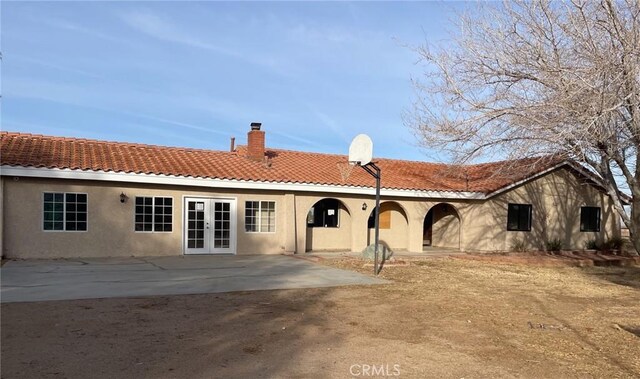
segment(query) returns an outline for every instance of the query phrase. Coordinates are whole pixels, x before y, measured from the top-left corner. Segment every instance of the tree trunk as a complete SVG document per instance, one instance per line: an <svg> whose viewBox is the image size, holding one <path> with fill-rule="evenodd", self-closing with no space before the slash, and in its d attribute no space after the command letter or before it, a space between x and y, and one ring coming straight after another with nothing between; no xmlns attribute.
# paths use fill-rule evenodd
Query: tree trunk
<svg viewBox="0 0 640 379"><path fill-rule="evenodd" d="M630 240L632 245L635 250L635 254L640 253L640 197L634 196L631 201L631 216L629 228L630 236Z"/></svg>

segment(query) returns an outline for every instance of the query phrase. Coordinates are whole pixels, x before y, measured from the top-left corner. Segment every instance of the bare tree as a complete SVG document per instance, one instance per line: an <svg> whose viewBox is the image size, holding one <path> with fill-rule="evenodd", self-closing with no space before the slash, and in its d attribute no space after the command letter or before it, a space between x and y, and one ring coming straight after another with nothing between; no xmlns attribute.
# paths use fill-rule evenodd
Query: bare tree
<svg viewBox="0 0 640 379"><path fill-rule="evenodd" d="M482 3L472 13L460 14L458 26L446 45L426 44L416 49L426 67L424 77L413 81L418 96L411 111L406 114L406 123L413 128L425 146L444 148L455 163L464 163L489 154L509 158L535 157L553 154L580 163L599 176L623 221L629 229L634 247L640 252L640 191L638 158L640 141L640 3L636 1L527 1L518 0L501 3ZM625 190L631 195L631 212L625 211Z"/></svg>

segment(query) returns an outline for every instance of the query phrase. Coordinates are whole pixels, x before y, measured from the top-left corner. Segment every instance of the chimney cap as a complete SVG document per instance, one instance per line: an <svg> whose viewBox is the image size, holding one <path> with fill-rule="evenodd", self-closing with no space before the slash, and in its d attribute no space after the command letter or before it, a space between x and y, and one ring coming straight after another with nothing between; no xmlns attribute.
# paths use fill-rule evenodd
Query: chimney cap
<svg viewBox="0 0 640 379"><path fill-rule="evenodd" d="M261 128L262 123L258 122L253 122L249 125L251 126L251 130L260 130Z"/></svg>

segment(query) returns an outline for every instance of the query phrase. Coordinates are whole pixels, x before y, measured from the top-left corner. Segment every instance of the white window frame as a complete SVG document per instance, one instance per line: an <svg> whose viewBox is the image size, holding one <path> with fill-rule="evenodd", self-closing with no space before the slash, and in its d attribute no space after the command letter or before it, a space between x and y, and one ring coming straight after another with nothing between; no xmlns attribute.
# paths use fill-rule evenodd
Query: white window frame
<svg viewBox="0 0 640 379"><path fill-rule="evenodd" d="M276 233L277 227L276 228L277 222L277 202L274 200L245 200L244 205L244 221L245 225L244 229L245 233L249 233L256 234L258 233L263 234L271 234ZM274 212L273 227L273 231L261 231L262 223L261 211L262 211L262 202L270 202L274 204ZM246 206L248 202L258 202L258 214L256 218L258 223L254 224L258 227L256 231L248 231L246 225L247 218L246 211L247 207Z"/></svg>
<svg viewBox="0 0 640 379"><path fill-rule="evenodd" d="M88 193L82 192L69 192L48 190L42 192L41 203L41 216L40 225L41 231L46 233L53 232L60 233L58 232L73 233L85 233L89 231L89 198ZM86 230L66 230L66 219L67 207L66 194L81 194L86 195L86 202L87 208L85 213L87 215L85 223L86 223ZM45 214L44 206L45 200L44 198L46 193L57 194L63 193L63 230L48 230L44 228L44 212Z"/></svg>
<svg viewBox="0 0 640 379"><path fill-rule="evenodd" d="M173 233L175 228L174 219L175 221L175 200L173 196L153 195L135 195L133 201L133 227L134 233ZM171 231L155 231L155 198L172 198L171 213L172 218L171 225ZM136 222L136 214L137 216L136 207L136 198L150 198L154 199L152 201L152 231L139 231L135 230Z"/></svg>

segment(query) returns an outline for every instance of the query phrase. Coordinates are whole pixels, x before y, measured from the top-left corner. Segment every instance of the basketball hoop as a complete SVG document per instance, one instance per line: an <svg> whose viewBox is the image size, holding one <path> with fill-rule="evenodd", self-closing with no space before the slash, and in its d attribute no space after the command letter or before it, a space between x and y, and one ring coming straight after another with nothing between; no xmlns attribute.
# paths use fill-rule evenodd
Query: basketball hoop
<svg viewBox="0 0 640 379"><path fill-rule="evenodd" d="M355 162L351 162L345 161L347 162L341 162L337 163L337 166L341 176L342 181L344 182L348 181L349 178L351 174L356 166Z"/></svg>
<svg viewBox="0 0 640 379"><path fill-rule="evenodd" d="M348 159L351 164L356 165L364 166L370 163L372 159L373 145L371 138L365 134L360 134L355 137L352 142L349 148L349 157Z"/></svg>
<svg viewBox="0 0 640 379"><path fill-rule="evenodd" d="M348 166L349 170L347 178L350 174L354 167L359 166L376 179L375 217L374 252L374 275L379 275L378 257L379 235L379 221L381 174L380 168L372 161L373 155L373 143L370 137L365 134L358 134L352 141L349 148ZM341 168L341 174L343 172Z"/></svg>

